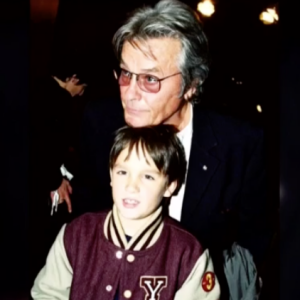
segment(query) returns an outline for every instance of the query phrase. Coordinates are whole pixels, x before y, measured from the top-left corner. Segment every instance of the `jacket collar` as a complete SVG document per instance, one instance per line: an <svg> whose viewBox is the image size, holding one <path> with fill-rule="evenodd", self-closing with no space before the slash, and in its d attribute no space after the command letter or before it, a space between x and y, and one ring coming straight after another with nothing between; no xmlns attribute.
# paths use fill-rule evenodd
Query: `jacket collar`
<svg viewBox="0 0 300 300"><path fill-rule="evenodd" d="M114 205L112 210L108 214L105 221L104 226L104 233L106 238L115 245L125 250L139 251L144 250L152 246L159 238L163 228L163 220L162 207L159 207L152 215L152 216L146 224L138 230L136 234L132 237L128 243L123 229L121 224L116 206Z"/></svg>

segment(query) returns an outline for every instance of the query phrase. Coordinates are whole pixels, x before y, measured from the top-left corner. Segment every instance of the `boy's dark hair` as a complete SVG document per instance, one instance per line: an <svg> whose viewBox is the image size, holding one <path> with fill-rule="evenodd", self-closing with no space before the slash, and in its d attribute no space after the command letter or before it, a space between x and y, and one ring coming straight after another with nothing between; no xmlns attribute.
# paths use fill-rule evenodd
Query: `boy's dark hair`
<svg viewBox="0 0 300 300"><path fill-rule="evenodd" d="M116 161L121 152L128 146L129 150L127 160L134 146L138 154L139 145L141 146L144 156L147 152L154 162L159 171L167 177L167 183L169 184L177 180L177 187L173 194L177 194L181 187L185 179L186 169L186 161L184 149L180 141L176 135L177 131L173 125L159 125L155 126L151 126L135 128L127 126L122 128L117 131L111 151L109 163L110 169L113 169Z"/></svg>

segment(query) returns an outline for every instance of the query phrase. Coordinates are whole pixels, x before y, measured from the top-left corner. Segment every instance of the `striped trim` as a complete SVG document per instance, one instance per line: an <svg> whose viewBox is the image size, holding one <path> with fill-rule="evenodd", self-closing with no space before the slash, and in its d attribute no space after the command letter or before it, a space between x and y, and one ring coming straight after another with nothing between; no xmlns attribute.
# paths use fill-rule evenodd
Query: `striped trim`
<svg viewBox="0 0 300 300"><path fill-rule="evenodd" d="M160 223L159 225L154 228L147 240L144 244L142 248L140 249L142 250L146 249L148 245L150 245L152 241L155 234L159 228L162 224Z"/></svg>
<svg viewBox="0 0 300 300"><path fill-rule="evenodd" d="M132 250L136 249L136 247L141 249L146 249L147 245L151 242L151 240L157 229L157 222L160 226L162 217L161 211L160 213L153 222L150 223L139 235L134 241L129 244L131 244L129 249ZM140 243L140 247L138 246ZM147 240L151 239L150 240L150 241Z"/></svg>
<svg viewBox="0 0 300 300"><path fill-rule="evenodd" d="M163 228L163 222L162 207L159 207L152 215L151 219L141 228L138 231L131 239L128 243L119 218L116 206L114 205L112 210L107 216L104 225L104 233L106 238L115 245L126 250L138 251L146 249L152 246L159 238Z"/></svg>
<svg viewBox="0 0 300 300"><path fill-rule="evenodd" d="M112 232L114 237L117 239L118 245L119 247L124 248L125 246L125 245L122 241L121 236L118 229L115 221L114 214L112 214L111 221L112 227L110 227L111 231Z"/></svg>
<svg viewBox="0 0 300 300"><path fill-rule="evenodd" d="M104 234L107 239L112 242L112 240L111 235L109 230L108 232L108 229L110 225L110 223L109 225L110 221L112 212L111 210L106 217L104 224Z"/></svg>

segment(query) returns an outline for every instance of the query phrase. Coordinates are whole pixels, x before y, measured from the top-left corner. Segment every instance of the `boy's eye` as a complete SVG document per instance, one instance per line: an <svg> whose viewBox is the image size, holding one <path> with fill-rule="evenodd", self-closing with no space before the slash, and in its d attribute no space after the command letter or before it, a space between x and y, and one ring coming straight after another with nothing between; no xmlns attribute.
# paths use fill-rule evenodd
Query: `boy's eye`
<svg viewBox="0 0 300 300"><path fill-rule="evenodd" d="M116 174L121 175L126 175L126 171L122 170L120 170L116 172L118 173Z"/></svg>
<svg viewBox="0 0 300 300"><path fill-rule="evenodd" d="M150 175L147 175L146 173L145 178L149 180L154 180L154 177Z"/></svg>

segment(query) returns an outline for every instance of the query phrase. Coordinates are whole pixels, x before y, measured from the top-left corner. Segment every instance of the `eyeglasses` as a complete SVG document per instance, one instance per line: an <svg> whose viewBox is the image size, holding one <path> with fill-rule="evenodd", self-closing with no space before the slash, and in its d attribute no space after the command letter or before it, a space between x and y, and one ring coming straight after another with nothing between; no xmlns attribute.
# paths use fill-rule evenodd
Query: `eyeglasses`
<svg viewBox="0 0 300 300"><path fill-rule="evenodd" d="M176 75L181 74L181 72L176 73L163 78L159 78L153 75L147 74L139 74L133 73L121 68L118 69L120 70L114 70L114 72L116 79L117 79L120 86L128 86L130 83L132 76L135 75L136 77L137 83L140 88L144 91L150 93L158 93L161 87L161 81L167 79Z"/></svg>

